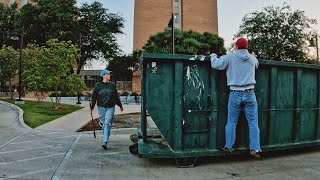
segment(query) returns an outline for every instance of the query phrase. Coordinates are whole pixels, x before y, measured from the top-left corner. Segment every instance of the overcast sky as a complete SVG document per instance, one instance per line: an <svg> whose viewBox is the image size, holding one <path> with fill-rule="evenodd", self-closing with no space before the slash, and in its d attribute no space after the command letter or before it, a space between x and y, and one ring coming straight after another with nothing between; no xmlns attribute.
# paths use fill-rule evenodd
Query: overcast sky
<svg viewBox="0 0 320 180"><path fill-rule="evenodd" d="M255 11L261 11L263 7L275 5L276 6L282 6L285 2L288 6L289 4L293 10L297 10L297 9L305 11L305 15L311 18L317 19L318 24L315 28L320 32L320 9L319 11L320 4L320 0L255 0L243 0L239 1L233 0L218 0L218 16L219 36L225 40L225 47L229 47L232 42L234 35L239 29L242 19L245 15L251 13ZM133 29L134 7L134 0L97 0L100 2L112 13L117 13L122 16L125 20L124 34L117 37L119 45L120 45L122 50L126 53L131 53L133 48ZM104 65L97 64L92 68L97 69L102 69L106 66ZM85 2L91 3L95 0L78 0L79 5Z"/></svg>

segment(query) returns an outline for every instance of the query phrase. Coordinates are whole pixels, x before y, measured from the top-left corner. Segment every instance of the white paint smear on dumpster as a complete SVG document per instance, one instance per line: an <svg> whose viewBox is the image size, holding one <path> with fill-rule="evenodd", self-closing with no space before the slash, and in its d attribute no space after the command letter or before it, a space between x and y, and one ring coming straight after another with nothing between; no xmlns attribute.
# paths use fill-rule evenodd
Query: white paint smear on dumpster
<svg viewBox="0 0 320 180"><path fill-rule="evenodd" d="M197 99L200 111L202 108L202 103L201 99L203 91L205 87L204 83L199 73L199 70L197 65L193 65L191 66L187 66L186 74L187 80L188 85L193 87L194 90L198 92Z"/></svg>

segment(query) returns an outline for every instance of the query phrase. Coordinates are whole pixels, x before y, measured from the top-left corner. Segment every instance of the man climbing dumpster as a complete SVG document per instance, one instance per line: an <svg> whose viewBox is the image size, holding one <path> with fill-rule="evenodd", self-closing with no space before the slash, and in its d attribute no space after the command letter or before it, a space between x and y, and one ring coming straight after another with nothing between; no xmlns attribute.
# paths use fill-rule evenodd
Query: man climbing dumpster
<svg viewBox="0 0 320 180"><path fill-rule="evenodd" d="M255 56L249 53L247 49L248 47L248 41L244 38L239 38L235 43L236 49L234 52L217 58L217 56L214 52L210 55L211 65L212 68L220 70L226 70L227 80L227 84L230 89L228 104L228 118L227 123L225 127L225 135L226 143L223 149L224 152L228 153L232 153L236 137L236 127L238 120L239 115L242 110L245 112L245 116L247 120L249 128L249 141L250 155L257 159L261 159L260 136L260 131L258 125L258 107L255 94L254 89L256 83L255 76L255 71L258 67L259 63Z"/></svg>

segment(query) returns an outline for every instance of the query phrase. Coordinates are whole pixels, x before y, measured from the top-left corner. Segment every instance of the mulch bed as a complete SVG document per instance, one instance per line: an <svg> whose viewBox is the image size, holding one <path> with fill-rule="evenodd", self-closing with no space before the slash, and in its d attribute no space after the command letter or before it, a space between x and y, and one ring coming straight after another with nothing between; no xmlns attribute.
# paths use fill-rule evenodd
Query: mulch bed
<svg viewBox="0 0 320 180"><path fill-rule="evenodd" d="M140 127L140 120L141 114L139 113L131 113L127 114L123 114L115 115L113 121L112 128L136 128ZM90 120L82 127L76 132L79 132L86 131L101 130L101 128L98 123L99 122L99 118L95 119L94 120L94 127L93 125L91 120Z"/></svg>

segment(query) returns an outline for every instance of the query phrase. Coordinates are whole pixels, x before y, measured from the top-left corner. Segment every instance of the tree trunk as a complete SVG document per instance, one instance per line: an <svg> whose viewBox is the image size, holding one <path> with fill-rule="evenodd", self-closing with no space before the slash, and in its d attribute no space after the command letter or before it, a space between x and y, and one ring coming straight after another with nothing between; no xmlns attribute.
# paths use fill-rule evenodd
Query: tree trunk
<svg viewBox="0 0 320 180"><path fill-rule="evenodd" d="M3 91L4 87L2 86L4 86L2 81L1 83L0 81L0 94L1 98L3 95Z"/></svg>
<svg viewBox="0 0 320 180"><path fill-rule="evenodd" d="M54 109L57 110L58 110L58 95L57 86L55 86L55 104Z"/></svg>
<svg viewBox="0 0 320 180"><path fill-rule="evenodd" d="M12 91L12 85L10 79L9 82L9 91L11 99L15 98L13 97L14 95L14 91Z"/></svg>

